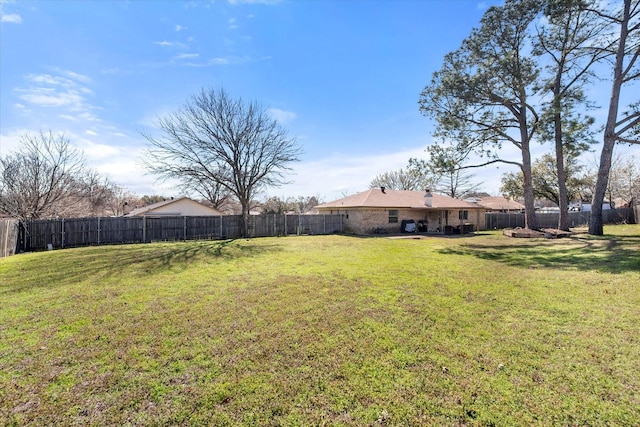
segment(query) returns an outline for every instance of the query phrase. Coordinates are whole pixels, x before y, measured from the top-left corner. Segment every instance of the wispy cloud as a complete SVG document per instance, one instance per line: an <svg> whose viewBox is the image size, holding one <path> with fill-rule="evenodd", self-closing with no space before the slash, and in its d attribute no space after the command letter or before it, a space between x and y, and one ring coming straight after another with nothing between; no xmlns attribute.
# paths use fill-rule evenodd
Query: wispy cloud
<svg viewBox="0 0 640 427"><path fill-rule="evenodd" d="M23 112L24 113L30 113L31 111L31 109L30 109L24 105L19 103L15 103L14 106L17 109Z"/></svg>
<svg viewBox="0 0 640 427"><path fill-rule="evenodd" d="M184 49L188 47L188 46L183 43L177 42L172 42L164 40L162 41L156 41L152 42L153 44L166 48L175 48Z"/></svg>
<svg viewBox="0 0 640 427"><path fill-rule="evenodd" d="M228 21L228 28L231 29L237 29L238 27L237 20L234 18L230 18Z"/></svg>
<svg viewBox="0 0 640 427"><path fill-rule="evenodd" d="M296 174L291 183L280 189L287 196L310 195L319 195L328 200L332 200L367 189L371 181L378 175L387 171L401 168L406 166L410 157L419 157L424 154L424 146L401 151L370 154L364 154L360 156L346 156L342 154L336 154L316 160L304 161L294 166Z"/></svg>
<svg viewBox="0 0 640 427"><path fill-rule="evenodd" d="M174 59L178 60L185 59L193 59L199 57L199 54L197 53L183 53L174 57Z"/></svg>
<svg viewBox="0 0 640 427"><path fill-rule="evenodd" d="M225 57L214 57L207 60L203 60L202 62L182 62L181 65L192 67L210 67L214 66L235 65L246 63L253 60L249 57L245 56L241 57L235 56L227 56Z"/></svg>
<svg viewBox="0 0 640 427"><path fill-rule="evenodd" d="M269 108L267 111L270 116L277 121L283 124L291 122L297 118L297 114L293 112L280 109L276 108Z"/></svg>
<svg viewBox="0 0 640 427"><path fill-rule="evenodd" d="M5 23L11 23L20 24L22 23L22 19L20 15L18 14L5 14L0 11L0 22Z"/></svg>
<svg viewBox="0 0 640 427"><path fill-rule="evenodd" d="M174 28L174 30L175 32L179 32L187 29L187 27L181 25L177 25Z"/></svg>
<svg viewBox="0 0 640 427"><path fill-rule="evenodd" d="M19 14L13 13L7 13L3 10L5 5L12 2L5 0L0 0L0 22L4 23L8 23L21 24L22 22L22 18Z"/></svg>
<svg viewBox="0 0 640 427"><path fill-rule="evenodd" d="M69 70L53 68L51 73L32 73L25 76L25 86L16 88L15 91L19 99L31 107L61 108L59 117L68 120L99 121L91 111L95 109L90 103L88 99L94 93L87 85L92 83L92 78ZM20 109L25 110L30 107L18 103Z"/></svg>
<svg viewBox="0 0 640 427"><path fill-rule="evenodd" d="M234 5L243 4L257 4L274 5L278 4L282 2L282 0L228 0L229 3Z"/></svg>

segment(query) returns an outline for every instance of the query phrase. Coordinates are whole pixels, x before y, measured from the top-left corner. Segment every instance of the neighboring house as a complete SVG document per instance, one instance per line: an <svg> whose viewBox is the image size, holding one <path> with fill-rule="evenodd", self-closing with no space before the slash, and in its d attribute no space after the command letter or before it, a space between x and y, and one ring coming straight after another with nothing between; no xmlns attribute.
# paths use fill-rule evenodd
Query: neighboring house
<svg viewBox="0 0 640 427"><path fill-rule="evenodd" d="M127 217L158 216L219 216L224 214L217 210L186 197L179 197L181 198L170 199L156 203L140 208L136 208L123 216Z"/></svg>
<svg viewBox="0 0 640 427"><path fill-rule="evenodd" d="M496 197L483 197L475 198L472 200L467 200L482 207L486 209L487 212L491 212L514 213L524 212L525 206L521 203L517 201L504 198L505 197L498 196Z"/></svg>
<svg viewBox="0 0 640 427"><path fill-rule="evenodd" d="M486 209L475 204L452 198L447 196L416 191L387 190L382 188L372 189L354 195L316 206L319 214L341 214L343 218L343 227L345 231L360 234L370 234L382 231L393 233L400 233L403 220L413 220L416 225L417 231L435 233L454 233L463 230L469 231L484 226Z"/></svg>

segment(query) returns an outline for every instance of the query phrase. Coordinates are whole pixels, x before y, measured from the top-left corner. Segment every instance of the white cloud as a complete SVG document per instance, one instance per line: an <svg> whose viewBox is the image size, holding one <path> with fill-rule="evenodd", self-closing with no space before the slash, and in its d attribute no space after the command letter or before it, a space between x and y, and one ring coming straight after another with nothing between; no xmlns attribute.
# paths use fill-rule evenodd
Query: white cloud
<svg viewBox="0 0 640 427"><path fill-rule="evenodd" d="M152 43L162 47L171 48L175 48L184 49L188 47L184 44L179 42L172 42L164 40L162 41L156 41L152 42Z"/></svg>
<svg viewBox="0 0 640 427"><path fill-rule="evenodd" d="M184 54L180 54L174 57L174 59L178 60L183 59L193 59L199 57L199 54L197 53L182 53Z"/></svg>
<svg viewBox="0 0 640 427"><path fill-rule="evenodd" d="M230 29L237 29L238 27L237 20L234 18L230 18L228 21L229 26L227 27Z"/></svg>
<svg viewBox="0 0 640 427"><path fill-rule="evenodd" d="M416 148L387 153L370 154L359 156L336 154L317 160L305 161L293 165L295 174L289 177L292 182L278 189L269 189L268 194L278 194L282 193L286 196L307 196L318 195L328 201L336 199L346 195L366 190L375 176L387 171L399 169L407 166L409 157L424 157L424 146Z"/></svg>
<svg viewBox="0 0 640 427"><path fill-rule="evenodd" d="M297 114L293 112L283 110L275 108L271 108L266 111L271 117L281 123L289 123L297 118Z"/></svg>
<svg viewBox="0 0 640 427"><path fill-rule="evenodd" d="M7 14L3 13L0 9L0 22L5 23L11 23L20 24L22 23L22 19L20 15L12 13L13 14Z"/></svg>
<svg viewBox="0 0 640 427"><path fill-rule="evenodd" d="M126 155L121 148L109 145L99 143L95 143L86 139L79 141L75 140L77 146L84 152L90 164L99 167L103 164L105 160L108 161L116 157L126 157ZM96 132L88 133L88 135L97 136ZM114 170L110 171L114 173Z"/></svg>
<svg viewBox="0 0 640 427"><path fill-rule="evenodd" d="M93 81L93 79L87 76L68 70L61 69L57 68L54 68L54 71L58 72L63 75L77 82L80 82L86 84L91 84Z"/></svg>
<svg viewBox="0 0 640 427"><path fill-rule="evenodd" d="M236 65L246 63L251 61L251 58L247 57L228 56L226 57L217 57L211 58L202 62L186 62L180 63L183 65L193 67L207 67L223 65Z"/></svg>
<svg viewBox="0 0 640 427"><path fill-rule="evenodd" d="M187 27L180 25L176 25L174 29L174 31L179 32L187 29Z"/></svg>
<svg viewBox="0 0 640 427"><path fill-rule="evenodd" d="M281 3L282 0L228 0L229 3L233 5L244 4L256 4L275 5Z"/></svg>
<svg viewBox="0 0 640 427"><path fill-rule="evenodd" d="M56 107L80 105L83 101L83 97L75 91L59 92L52 88L30 88L16 90L20 93L19 98L29 103L46 107Z"/></svg>
<svg viewBox="0 0 640 427"><path fill-rule="evenodd" d="M64 114L64 118L70 119L72 115L68 112L73 112L77 114L82 114L86 120L94 116L87 111L93 108L87 103L87 95L93 95L93 91L83 84L93 82L89 77L67 70L57 70L59 75L47 74L28 74L25 79L28 86L16 88L15 91L21 100L33 105L43 107L49 107L66 108L69 110Z"/></svg>
<svg viewBox="0 0 640 427"><path fill-rule="evenodd" d="M84 132L88 135L93 136L97 136L98 134L98 133L92 130L87 130Z"/></svg>
<svg viewBox="0 0 640 427"><path fill-rule="evenodd" d="M30 132L26 129L14 129L4 134L0 134L0 156L3 156L11 152L15 152L20 146L20 138L24 135Z"/></svg>
<svg viewBox="0 0 640 427"><path fill-rule="evenodd" d="M14 107L19 110L23 113L31 113L32 111L31 109L24 105L20 103L16 103L15 102Z"/></svg>

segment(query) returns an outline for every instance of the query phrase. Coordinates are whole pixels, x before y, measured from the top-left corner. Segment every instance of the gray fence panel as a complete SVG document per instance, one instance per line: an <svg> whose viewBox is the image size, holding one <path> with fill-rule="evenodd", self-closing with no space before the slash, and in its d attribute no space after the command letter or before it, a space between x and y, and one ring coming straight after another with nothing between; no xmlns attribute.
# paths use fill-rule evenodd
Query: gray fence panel
<svg viewBox="0 0 640 427"><path fill-rule="evenodd" d="M25 240L25 250L30 250L31 248L46 249L50 244L52 248L59 248L63 247L63 220L36 220L27 222L27 230Z"/></svg>
<svg viewBox="0 0 640 427"><path fill-rule="evenodd" d="M143 242L144 233L143 222L143 218L126 218L101 218L100 225L100 239L101 243L109 244L124 243L139 243Z"/></svg>
<svg viewBox="0 0 640 427"><path fill-rule="evenodd" d="M525 227L525 219L523 213L500 213L488 212L485 216L485 229L521 228ZM603 223L608 224L612 224L626 222L634 222L633 209L629 208L618 208L620 209L603 210ZM537 224L539 228L558 228L559 213L536 213ZM569 212L569 227L578 227L588 225L590 220L590 212Z"/></svg>
<svg viewBox="0 0 640 427"><path fill-rule="evenodd" d="M81 218L79 219L66 219L64 222L64 247L95 245L99 243L98 226L98 218Z"/></svg>
<svg viewBox="0 0 640 427"><path fill-rule="evenodd" d="M28 221L25 224L25 251L47 249L50 244L52 248L108 244L199 239L231 239L243 237L242 216L188 217L184 216L132 218L128 217L110 218L82 218ZM341 215L260 215L249 217L249 237L278 236L292 234L326 234L342 232Z"/></svg>
<svg viewBox="0 0 640 427"><path fill-rule="evenodd" d="M186 240L186 217L160 217L156 218L152 217L145 217L145 242L159 241L163 241Z"/></svg>
<svg viewBox="0 0 640 427"><path fill-rule="evenodd" d="M187 217L187 239L218 239L222 238L222 231L221 227L222 223L222 217L218 216L219 217Z"/></svg>

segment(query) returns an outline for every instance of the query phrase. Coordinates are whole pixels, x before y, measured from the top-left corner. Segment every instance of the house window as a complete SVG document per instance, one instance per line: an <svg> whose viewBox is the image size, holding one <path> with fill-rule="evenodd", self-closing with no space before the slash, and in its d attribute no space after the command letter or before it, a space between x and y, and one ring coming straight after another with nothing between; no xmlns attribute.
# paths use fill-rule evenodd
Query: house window
<svg viewBox="0 0 640 427"><path fill-rule="evenodd" d="M468 218L468 211L466 210L461 210L463 211L459 211L459 219L462 220L467 220Z"/></svg>
<svg viewBox="0 0 640 427"><path fill-rule="evenodd" d="M399 214L397 213L400 211L396 210L389 210L389 223L398 223L398 218Z"/></svg>

